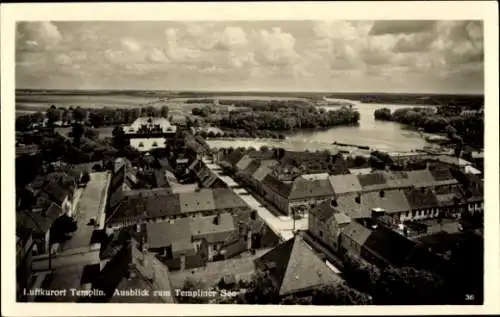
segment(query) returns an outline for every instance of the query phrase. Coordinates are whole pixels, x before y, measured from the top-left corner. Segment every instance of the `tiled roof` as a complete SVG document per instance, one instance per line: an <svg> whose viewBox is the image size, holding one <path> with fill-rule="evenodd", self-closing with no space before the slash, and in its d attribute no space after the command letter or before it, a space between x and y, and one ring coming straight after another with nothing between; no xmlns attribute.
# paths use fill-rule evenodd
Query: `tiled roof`
<svg viewBox="0 0 500 317"><path fill-rule="evenodd" d="M186 213L207 210L212 210L216 209L212 190L206 189L201 189L201 190L189 193L179 193L181 213Z"/></svg>
<svg viewBox="0 0 500 317"><path fill-rule="evenodd" d="M336 223L341 224L348 223L352 220L348 216L341 212L335 207L333 205L333 200L326 200L313 209L309 212L317 217L319 221L323 222L327 221L333 217L335 219Z"/></svg>
<svg viewBox="0 0 500 317"><path fill-rule="evenodd" d="M244 174L249 176L253 175L255 171L259 168L260 164L259 160L253 159L246 167L246 168L241 171Z"/></svg>
<svg viewBox="0 0 500 317"><path fill-rule="evenodd" d="M320 197L331 196L333 197L334 193L331 185L328 178L321 179L317 180L307 180L300 176L293 181L291 190L288 197L290 199L300 199L314 197Z"/></svg>
<svg viewBox="0 0 500 317"><path fill-rule="evenodd" d="M258 181L262 181L266 175L267 176L272 171L272 167L279 163L275 160L265 160L260 162L260 165L257 169L253 174L252 177Z"/></svg>
<svg viewBox="0 0 500 317"><path fill-rule="evenodd" d="M433 177L436 181L453 180L454 180L454 178L451 173L449 168L436 168L434 169L429 169L430 172Z"/></svg>
<svg viewBox="0 0 500 317"><path fill-rule="evenodd" d="M177 219L173 222L165 221L154 223L148 223L146 226L148 247L152 248L160 248L169 246L176 242L177 245L182 244L183 240L187 240L191 244L190 218L180 218L182 219Z"/></svg>
<svg viewBox="0 0 500 317"><path fill-rule="evenodd" d="M342 279L330 269L304 241L300 236L296 236L295 238L279 245L256 260L257 265L268 268L271 275L279 290L279 295L282 296L310 289L327 284L338 284L342 283Z"/></svg>
<svg viewBox="0 0 500 317"><path fill-rule="evenodd" d="M221 243L225 241L228 236L235 232L235 226L233 216L227 213L218 215L214 216L200 217L191 218L190 227L191 233L194 239L205 239L209 243ZM215 218L218 217L218 224L215 224Z"/></svg>
<svg viewBox="0 0 500 317"><path fill-rule="evenodd" d="M338 209L353 219L358 218L371 217L371 210L374 208L380 208L384 209L389 213L409 211L410 206L403 192L399 190L385 190L382 198L379 191L364 193L360 194L359 203L356 201L357 193L337 197L336 202L337 200Z"/></svg>
<svg viewBox="0 0 500 317"><path fill-rule="evenodd" d="M44 191L49 194L52 199L54 199L54 201L60 205L61 205L64 200L69 195L68 191L57 184L52 182L50 182L45 186Z"/></svg>
<svg viewBox="0 0 500 317"><path fill-rule="evenodd" d="M438 206L438 201L433 193L430 189L420 188L418 189L410 189L404 190L405 195L412 209L419 209L432 208Z"/></svg>
<svg viewBox="0 0 500 317"><path fill-rule="evenodd" d="M390 188L400 188L411 187L412 185L407 173L405 172L386 172L385 174L387 182L387 186Z"/></svg>
<svg viewBox="0 0 500 317"><path fill-rule="evenodd" d="M407 173L409 181L413 186L418 187L426 187L433 186L437 183L436 182L433 176L430 172L429 170L425 169L426 170L422 170L408 171Z"/></svg>
<svg viewBox="0 0 500 317"><path fill-rule="evenodd" d="M355 221L354 221L352 222L342 229L341 236L342 237L344 236L349 238L353 241L359 245L364 245L371 233L373 231L365 227L359 223Z"/></svg>
<svg viewBox="0 0 500 317"><path fill-rule="evenodd" d="M148 218L155 217L159 217L167 215L177 215L182 212L182 208L179 203L179 196L176 194L159 194L154 196L150 196L146 198L146 215Z"/></svg>
<svg viewBox="0 0 500 317"><path fill-rule="evenodd" d="M374 208L382 208L388 213L408 211L410 207L409 203L402 190L384 190L382 196L381 192L372 192L366 193L361 196L361 200L364 200L366 205L369 206L370 210Z"/></svg>
<svg viewBox="0 0 500 317"><path fill-rule="evenodd" d="M45 234L51 227L54 222L62 213L62 209L58 206L56 204L52 204L47 210L44 215L40 212L22 211L16 212L16 227L22 230L25 229L31 230L35 233L40 234Z"/></svg>
<svg viewBox="0 0 500 317"><path fill-rule="evenodd" d="M238 208L247 207L247 205L232 189L226 188L216 188L212 189L215 207L217 209L221 209Z"/></svg>
<svg viewBox="0 0 500 317"><path fill-rule="evenodd" d="M352 174L346 174L342 175L333 175L328 178L334 191L336 195L341 195L346 193L357 192L362 190L361 184L360 184L357 176Z"/></svg>
<svg viewBox="0 0 500 317"><path fill-rule="evenodd" d="M289 195L291 190L291 186L277 179L277 178L270 174L269 174L264 177L262 184L267 186L278 193L285 198L290 196Z"/></svg>
<svg viewBox="0 0 500 317"><path fill-rule="evenodd" d="M245 155L236 163L236 167L235 165L237 171L242 171L248 167L248 166L253 160L254 159L247 155Z"/></svg>
<svg viewBox="0 0 500 317"><path fill-rule="evenodd" d="M379 185L386 184L387 182L384 174L376 172L376 173L367 174L363 175L357 175L360 184L363 188L375 185Z"/></svg>
<svg viewBox="0 0 500 317"><path fill-rule="evenodd" d="M240 150L236 149L238 150L235 150L228 155L224 161L225 161L234 167L243 157L245 155L244 152L245 151Z"/></svg>
<svg viewBox="0 0 500 317"><path fill-rule="evenodd" d="M152 218L165 216L178 215L182 212L179 203L179 198L178 194L167 194L165 195L158 195L143 197L145 196L126 196L116 208L108 211L107 222L114 223L119 223L123 221L132 221L142 219Z"/></svg>

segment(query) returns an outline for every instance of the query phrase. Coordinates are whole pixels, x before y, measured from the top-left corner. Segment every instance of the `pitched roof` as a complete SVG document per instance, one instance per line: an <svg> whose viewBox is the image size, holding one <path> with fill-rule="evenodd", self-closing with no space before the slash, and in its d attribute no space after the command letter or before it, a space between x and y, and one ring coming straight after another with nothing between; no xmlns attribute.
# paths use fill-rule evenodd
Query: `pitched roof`
<svg viewBox="0 0 500 317"><path fill-rule="evenodd" d="M405 195L412 209L419 209L432 208L438 206L438 201L436 197L432 191L428 189L422 188L417 190L416 188L404 190Z"/></svg>
<svg viewBox="0 0 500 317"><path fill-rule="evenodd" d="M165 195L143 196L126 196L121 201L117 207L108 211L106 222L115 223L119 223L123 221L128 221L174 215L179 215L181 211L178 194L167 194Z"/></svg>
<svg viewBox="0 0 500 317"><path fill-rule="evenodd" d="M389 213L409 211L410 206L403 192L399 190L385 190L382 198L379 191L363 193L359 195L359 203L356 201L357 193L355 193L337 197L336 201L338 206L337 209L343 212L350 217L354 219L359 218L371 217L371 210L374 208L381 208L385 210Z"/></svg>
<svg viewBox="0 0 500 317"><path fill-rule="evenodd" d="M454 178L451 173L449 168L433 168L428 170L430 171L430 172L433 177L436 181L453 180L454 180Z"/></svg>
<svg viewBox="0 0 500 317"><path fill-rule="evenodd" d="M351 219L347 215L342 212L340 212L337 208L333 206L333 200L326 200L314 208L312 208L310 212L317 217L319 221L323 222L327 221L333 217L338 224L343 224L351 222Z"/></svg>
<svg viewBox="0 0 500 317"><path fill-rule="evenodd" d="M259 168L260 164L259 160L254 159L242 170L242 174L243 173L250 176L254 174L255 171Z"/></svg>
<svg viewBox="0 0 500 317"><path fill-rule="evenodd" d="M409 210L410 208L409 202L405 196L403 191L399 190L384 190L383 193L379 192L372 192L366 193L362 195L361 200L364 200L366 205L369 206L370 211L374 208L382 208L388 213L401 212Z"/></svg>
<svg viewBox="0 0 500 317"><path fill-rule="evenodd" d="M424 170L420 170L408 171L407 173L409 181L413 186L418 187L425 187L432 186L436 184L436 182L433 176L430 172L430 171L426 169Z"/></svg>
<svg viewBox="0 0 500 317"><path fill-rule="evenodd" d="M205 239L209 243L221 243L225 241L228 237L230 235L236 231L234 221L232 214L225 213L219 215L203 217L197 217L191 218L190 226L191 234L194 239ZM215 218L218 217L218 224L215 223Z"/></svg>
<svg viewBox="0 0 500 317"><path fill-rule="evenodd" d="M387 186L390 188L398 188L411 187L412 185L407 173L405 172L385 172L385 176L387 181Z"/></svg>
<svg viewBox="0 0 500 317"><path fill-rule="evenodd" d="M341 175L333 175L328 178L334 191L336 195L341 195L346 193L357 192L362 190L361 185L357 176L352 174L345 174Z"/></svg>
<svg viewBox="0 0 500 317"><path fill-rule="evenodd" d="M22 230L27 229L32 231L38 234L45 234L51 227L54 222L62 213L62 209L57 205L53 203L50 207L46 210L45 215L41 212L23 211L16 212L16 227Z"/></svg>
<svg viewBox="0 0 500 317"><path fill-rule="evenodd" d="M181 212L184 213L188 212L193 212L207 210L212 210L216 209L212 190L206 189L202 189L198 191L187 193L179 193L180 204Z"/></svg>
<svg viewBox="0 0 500 317"><path fill-rule="evenodd" d="M49 182L44 188L44 191L49 194L52 199L57 203L61 205L64 200L68 195L68 191L57 184L53 182Z"/></svg>
<svg viewBox="0 0 500 317"><path fill-rule="evenodd" d="M258 181L262 181L266 175L267 176L272 170L272 167L279 163L275 160L265 160L261 161L259 166L255 171L252 176L252 177Z"/></svg>
<svg viewBox="0 0 500 317"><path fill-rule="evenodd" d="M360 184L363 188L375 185L382 185L387 183L384 173L377 172L375 173L361 175L357 175Z"/></svg>
<svg viewBox="0 0 500 317"><path fill-rule="evenodd" d="M372 231L359 223L355 221L352 222L342 229L341 236L344 236L349 238L353 241L359 245L364 245L370 235L371 235Z"/></svg>
<svg viewBox="0 0 500 317"><path fill-rule="evenodd" d="M278 193L282 196L284 197L288 197L290 193L291 189L291 186L279 180L274 176L270 174L269 174L264 177L262 184L267 186Z"/></svg>
<svg viewBox="0 0 500 317"><path fill-rule="evenodd" d="M233 167L243 158L244 154L245 156L244 151L237 149L233 151L223 160L228 163Z"/></svg>
<svg viewBox="0 0 500 317"><path fill-rule="evenodd" d="M148 246L152 248L160 248L169 246L175 243L177 247L184 244L184 240L191 242L190 219L188 218L181 218L171 222L167 221L148 223L146 224L147 240Z"/></svg>
<svg viewBox="0 0 500 317"><path fill-rule="evenodd" d="M248 167L248 166L254 159L247 155L245 155L236 163L235 167L237 171L241 171Z"/></svg>
<svg viewBox="0 0 500 317"><path fill-rule="evenodd" d="M334 194L333 190L328 178L320 179L315 179L311 180L305 179L301 176L295 179L292 184L291 190L288 197L290 199L300 199L305 198L316 197L333 196Z"/></svg>
<svg viewBox="0 0 500 317"><path fill-rule="evenodd" d="M339 284L343 282L341 278L329 268L303 240L299 235L279 245L259 258L254 261L262 267L267 267L271 275L279 290L279 295L282 296L311 289L326 284Z"/></svg>
<svg viewBox="0 0 500 317"><path fill-rule="evenodd" d="M382 226L378 226L376 230L373 230L364 244L364 247L368 248L393 265L405 265L407 260L412 253L416 245L416 243L408 239L402 235Z"/></svg>
<svg viewBox="0 0 500 317"><path fill-rule="evenodd" d="M219 209L238 208L247 207L247 205L232 189L226 188L216 188L212 189L215 207L215 209Z"/></svg>

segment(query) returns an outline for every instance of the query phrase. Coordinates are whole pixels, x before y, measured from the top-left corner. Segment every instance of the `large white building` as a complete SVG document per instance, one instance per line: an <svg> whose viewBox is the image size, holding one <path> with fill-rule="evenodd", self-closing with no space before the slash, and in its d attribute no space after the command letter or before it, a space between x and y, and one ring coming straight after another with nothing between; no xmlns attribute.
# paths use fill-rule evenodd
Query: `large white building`
<svg viewBox="0 0 500 317"><path fill-rule="evenodd" d="M140 151L146 152L156 148L163 148L166 146L167 140L173 138L177 131L177 126L171 124L168 119L161 117L139 117L130 125L123 128L125 135L130 141L130 145Z"/></svg>

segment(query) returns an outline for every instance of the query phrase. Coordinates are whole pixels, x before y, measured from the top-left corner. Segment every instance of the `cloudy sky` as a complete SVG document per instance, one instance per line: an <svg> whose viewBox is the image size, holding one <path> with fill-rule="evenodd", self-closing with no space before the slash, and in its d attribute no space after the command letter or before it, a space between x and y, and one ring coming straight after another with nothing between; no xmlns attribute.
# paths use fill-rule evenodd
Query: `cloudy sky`
<svg viewBox="0 0 500 317"><path fill-rule="evenodd" d="M256 90L311 90L341 92L394 92L483 93L483 25L476 21L244 21L226 22L150 22L26 22L17 24L16 39L16 88L89 89Z"/></svg>

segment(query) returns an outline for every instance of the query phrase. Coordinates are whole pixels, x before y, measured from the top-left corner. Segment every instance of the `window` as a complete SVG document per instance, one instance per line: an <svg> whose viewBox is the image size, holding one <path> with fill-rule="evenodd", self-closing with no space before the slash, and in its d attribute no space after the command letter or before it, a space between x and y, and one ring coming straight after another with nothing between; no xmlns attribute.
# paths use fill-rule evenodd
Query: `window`
<svg viewBox="0 0 500 317"><path fill-rule="evenodd" d="M323 237L323 232L321 229L319 232L319 236L322 237Z"/></svg>
<svg viewBox="0 0 500 317"><path fill-rule="evenodd" d="M137 145L140 147L144 147L144 146L143 142L141 142Z"/></svg>

